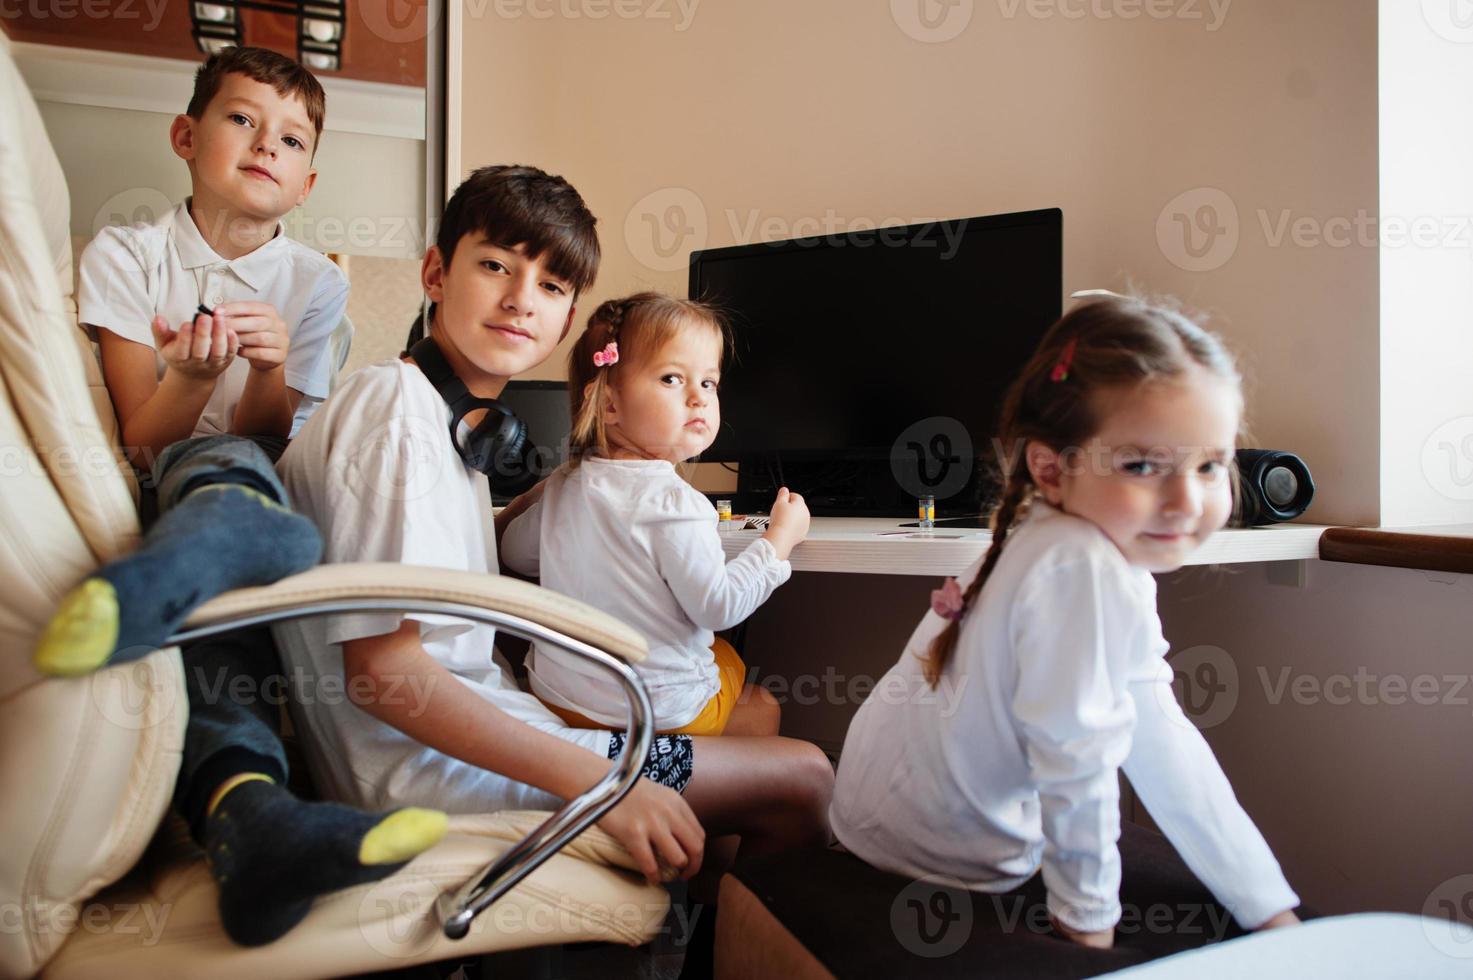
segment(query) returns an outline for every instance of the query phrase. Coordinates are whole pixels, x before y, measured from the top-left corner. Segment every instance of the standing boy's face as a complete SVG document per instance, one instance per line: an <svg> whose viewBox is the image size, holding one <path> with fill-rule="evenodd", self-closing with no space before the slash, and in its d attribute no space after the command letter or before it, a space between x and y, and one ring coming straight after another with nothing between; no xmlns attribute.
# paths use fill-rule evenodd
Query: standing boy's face
<svg viewBox="0 0 1473 980"><path fill-rule="evenodd" d="M567 331L573 314L574 290L570 283L552 274L546 265L547 255L529 257L521 245L509 248L489 243L480 232L465 234L455 249L448 270L437 247L429 250L421 273L426 294L437 304L432 334L460 378L472 392L482 397L497 397L507 380L547 360Z"/></svg>
<svg viewBox="0 0 1473 980"><path fill-rule="evenodd" d="M177 155L189 162L194 186L195 208L213 212L221 211L259 221L275 221L306 200L317 176L311 165L315 144L315 129L300 98L279 95L272 87L237 73L228 73L198 120L181 114L171 128L171 141Z"/></svg>

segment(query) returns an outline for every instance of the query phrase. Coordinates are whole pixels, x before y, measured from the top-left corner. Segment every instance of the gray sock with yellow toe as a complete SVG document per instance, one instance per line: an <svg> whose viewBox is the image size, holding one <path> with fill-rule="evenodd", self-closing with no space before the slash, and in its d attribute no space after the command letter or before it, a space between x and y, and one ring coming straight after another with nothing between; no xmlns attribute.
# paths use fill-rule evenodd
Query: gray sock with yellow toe
<svg viewBox="0 0 1473 980"><path fill-rule="evenodd" d="M264 775L244 774L227 781L217 792L205 820L204 837L208 859L220 890L219 908L224 929L234 942L244 946L262 945L280 937L301 921L318 895L385 878L443 838L448 820L443 812L411 807L387 813L368 813L345 805L302 801Z"/></svg>
<svg viewBox="0 0 1473 980"><path fill-rule="evenodd" d="M68 676L89 673L108 663L124 662L145 656L163 645L198 605L230 589L268 584L316 565L321 553L321 539L313 521L286 508L266 494L244 485L209 484L192 491L156 522L137 551L102 568L65 597L38 642L32 661L45 674Z"/></svg>

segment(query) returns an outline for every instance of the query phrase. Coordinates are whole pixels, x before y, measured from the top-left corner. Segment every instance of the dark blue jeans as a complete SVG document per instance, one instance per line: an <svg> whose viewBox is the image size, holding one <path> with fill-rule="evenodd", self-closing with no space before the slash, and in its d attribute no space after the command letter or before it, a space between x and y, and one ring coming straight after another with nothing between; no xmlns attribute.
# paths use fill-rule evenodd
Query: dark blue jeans
<svg viewBox="0 0 1473 980"><path fill-rule="evenodd" d="M242 772L263 772L284 785L289 770L279 735L279 710L286 691L278 652L269 627L253 627L189 643L182 650L189 714L174 802L177 811L187 820L196 839L201 840L204 817L210 796L223 781ZM289 506L285 489L275 473L273 462L285 448L286 440L223 435L185 440L166 447L153 468L153 484L157 489L157 515L167 511L191 491L209 484L245 485ZM218 555L203 553L192 556L201 563L219 560Z"/></svg>

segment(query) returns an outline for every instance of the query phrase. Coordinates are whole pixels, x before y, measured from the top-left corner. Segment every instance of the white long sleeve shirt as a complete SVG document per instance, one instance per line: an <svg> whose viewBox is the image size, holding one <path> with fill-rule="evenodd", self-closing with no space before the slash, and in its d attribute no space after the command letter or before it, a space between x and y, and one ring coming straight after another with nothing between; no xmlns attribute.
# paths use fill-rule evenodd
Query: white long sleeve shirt
<svg viewBox="0 0 1473 980"><path fill-rule="evenodd" d="M715 632L738 624L756 609L791 575L791 566L760 538L729 562L725 559L712 503L681 479L669 461L588 459L576 468L562 467L550 477L541 499L508 527L501 543L501 559L510 569L540 578L543 586L579 599L620 619L643 634L649 646L649 659L634 666L648 688L658 729L679 728L694 719L721 687L711 648ZM533 692L546 701L617 728L626 725L625 698L611 681L558 650L535 645L527 663Z"/></svg>
<svg viewBox="0 0 1473 980"><path fill-rule="evenodd" d="M934 691L923 678L922 659L946 621L929 611L915 630L904 652L857 713L846 736L831 811L832 828L846 847L873 865L906 875L948 874L985 893L1011 890L1042 868L1051 913L1071 928L1093 932L1110 927L1121 918L1118 771L1122 767L1147 808L1189 867L1246 928L1298 904L1267 844L1238 802L1206 742L1174 699L1152 575L1130 565L1097 526L1040 503L1010 535L995 570L962 624L958 644ZM959 579L963 589L979 571L981 561Z"/></svg>

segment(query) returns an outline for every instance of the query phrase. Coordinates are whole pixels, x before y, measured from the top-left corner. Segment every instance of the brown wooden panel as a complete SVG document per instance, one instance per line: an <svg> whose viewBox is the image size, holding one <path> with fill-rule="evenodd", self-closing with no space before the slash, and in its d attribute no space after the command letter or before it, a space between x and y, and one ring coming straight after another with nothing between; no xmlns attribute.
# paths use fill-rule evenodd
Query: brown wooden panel
<svg viewBox="0 0 1473 980"><path fill-rule="evenodd" d="M1434 530L1404 531L1334 527L1326 530L1320 538L1320 559L1352 563L1473 574L1473 529L1460 527L1435 530L1443 533L1427 533Z"/></svg>
<svg viewBox="0 0 1473 980"><path fill-rule="evenodd" d="M0 25L12 40L119 52L197 62L204 61L192 38L188 3L181 0L17 0L0 8ZM314 72L319 75L423 87L426 78L425 49L428 20L425 0L350 0L347 6L341 70L334 72ZM296 57L296 27L292 17L261 11L241 11L244 42Z"/></svg>

